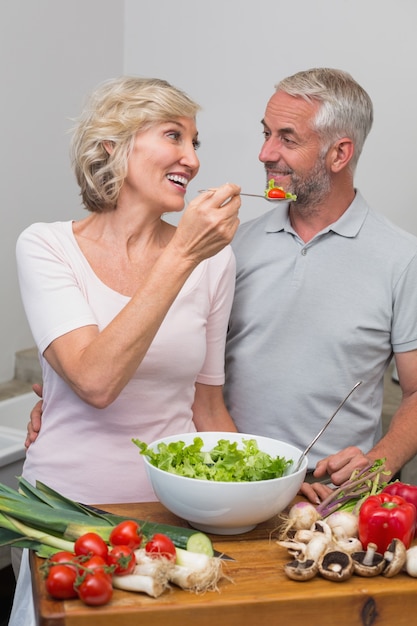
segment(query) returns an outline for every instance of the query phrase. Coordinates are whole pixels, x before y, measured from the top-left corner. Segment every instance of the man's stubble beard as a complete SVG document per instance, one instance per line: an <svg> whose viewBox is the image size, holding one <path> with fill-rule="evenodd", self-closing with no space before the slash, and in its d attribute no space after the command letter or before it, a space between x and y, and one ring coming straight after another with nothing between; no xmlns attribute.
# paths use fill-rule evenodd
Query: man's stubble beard
<svg viewBox="0 0 417 626"><path fill-rule="evenodd" d="M313 169L309 172L307 176L302 178L297 176L295 173L291 175L291 192L297 195L296 206L297 212L307 215L311 215L317 213L319 207L329 194L331 187L331 179L326 167L324 155L316 163Z"/></svg>

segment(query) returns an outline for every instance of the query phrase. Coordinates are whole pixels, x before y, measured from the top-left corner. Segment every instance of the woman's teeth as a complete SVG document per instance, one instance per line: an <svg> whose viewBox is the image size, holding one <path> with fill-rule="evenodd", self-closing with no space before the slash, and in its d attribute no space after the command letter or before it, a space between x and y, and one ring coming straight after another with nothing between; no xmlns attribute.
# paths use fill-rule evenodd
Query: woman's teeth
<svg viewBox="0 0 417 626"><path fill-rule="evenodd" d="M185 188L188 182L187 178L177 175L169 175L171 174L167 175L167 178L173 182L179 184Z"/></svg>

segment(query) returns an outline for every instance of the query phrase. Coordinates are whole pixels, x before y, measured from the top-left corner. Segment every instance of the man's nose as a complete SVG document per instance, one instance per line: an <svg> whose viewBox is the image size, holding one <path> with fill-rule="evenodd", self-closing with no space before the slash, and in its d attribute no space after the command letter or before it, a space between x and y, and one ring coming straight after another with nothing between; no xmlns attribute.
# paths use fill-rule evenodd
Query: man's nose
<svg viewBox="0 0 417 626"><path fill-rule="evenodd" d="M274 140L270 138L268 141L265 141L262 147L258 157L260 161L264 163L269 162L275 162L279 160L280 156L280 141L277 139Z"/></svg>

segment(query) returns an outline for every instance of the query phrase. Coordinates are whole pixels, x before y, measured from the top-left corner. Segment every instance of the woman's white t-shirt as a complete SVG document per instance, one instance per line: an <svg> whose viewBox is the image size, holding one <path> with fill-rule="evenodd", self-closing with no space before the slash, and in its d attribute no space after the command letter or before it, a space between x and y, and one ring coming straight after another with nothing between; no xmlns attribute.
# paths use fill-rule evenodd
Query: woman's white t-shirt
<svg viewBox="0 0 417 626"><path fill-rule="evenodd" d="M196 382L221 386L224 381L224 348L227 325L234 291L235 259L229 246L213 257L199 264L187 280L168 312L145 357L131 380L114 403L104 409L96 409L82 401L47 363L42 354L54 339L81 326L95 324L101 331L128 302L129 298L116 292L101 282L82 253L73 234L72 222L57 222L52 224L40 223L32 225L20 235L17 245L18 274L25 311L40 355L44 386L44 398L42 426L39 436L27 452L23 474L32 484L38 479L71 498L87 503L129 502L156 500L147 478L142 457L131 439L138 438L149 443L163 436L195 431L192 419L192 407Z"/></svg>

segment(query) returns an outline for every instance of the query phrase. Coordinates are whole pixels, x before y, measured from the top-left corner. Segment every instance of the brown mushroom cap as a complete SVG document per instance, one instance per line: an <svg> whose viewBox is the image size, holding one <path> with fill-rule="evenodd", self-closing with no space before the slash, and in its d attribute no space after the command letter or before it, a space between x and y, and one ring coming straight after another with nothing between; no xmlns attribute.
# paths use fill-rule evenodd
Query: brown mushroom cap
<svg viewBox="0 0 417 626"><path fill-rule="evenodd" d="M354 567L354 574L365 577L371 577L379 575L387 564L383 556L379 553L375 552L372 557L372 563L366 563L367 551L360 551L358 552L354 552L352 556Z"/></svg>
<svg viewBox="0 0 417 626"><path fill-rule="evenodd" d="M381 573L386 577L391 577L395 575L400 572L405 564L407 552L404 544L400 539L395 538L391 542L388 547L383 556L384 556L385 567Z"/></svg>
<svg viewBox="0 0 417 626"><path fill-rule="evenodd" d="M324 554L319 561L318 566L321 576L329 580L339 582L346 580L352 576L354 567L352 558L349 554L336 550L334 551L330 551Z"/></svg>
<svg viewBox="0 0 417 626"><path fill-rule="evenodd" d="M318 564L313 560L309 559L304 561L300 561L296 559L284 565L284 570L286 574L290 579L302 582L312 579L316 575L318 571Z"/></svg>

